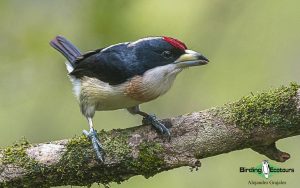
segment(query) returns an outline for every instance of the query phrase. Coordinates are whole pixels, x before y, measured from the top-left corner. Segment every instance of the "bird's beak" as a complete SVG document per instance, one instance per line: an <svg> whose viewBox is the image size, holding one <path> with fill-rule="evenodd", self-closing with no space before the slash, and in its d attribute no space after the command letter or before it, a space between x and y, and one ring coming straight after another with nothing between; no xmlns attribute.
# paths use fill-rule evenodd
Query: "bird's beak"
<svg viewBox="0 0 300 188"><path fill-rule="evenodd" d="M201 54L197 52L190 50L185 50L185 53L180 56L174 63L175 64L179 67L177 68L184 68L194 66L198 66L207 64L209 61L208 59Z"/></svg>

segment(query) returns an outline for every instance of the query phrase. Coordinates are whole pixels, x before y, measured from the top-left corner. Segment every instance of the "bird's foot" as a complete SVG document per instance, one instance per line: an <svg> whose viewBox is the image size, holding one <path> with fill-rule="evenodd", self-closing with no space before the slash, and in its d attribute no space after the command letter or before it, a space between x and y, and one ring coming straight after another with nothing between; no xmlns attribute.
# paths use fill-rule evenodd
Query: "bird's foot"
<svg viewBox="0 0 300 188"><path fill-rule="evenodd" d="M92 144L93 147L96 154L97 159L101 161L102 162L104 162L104 151L101 143L100 142L99 138L98 137L97 131L92 128L91 128L89 132L85 130L83 130L84 135L85 135L91 140Z"/></svg>
<svg viewBox="0 0 300 188"><path fill-rule="evenodd" d="M165 127L165 125L160 122L155 115L148 115L143 118L143 123L147 124L148 123L154 126L161 134L165 135L170 139L171 134L170 133L169 129Z"/></svg>

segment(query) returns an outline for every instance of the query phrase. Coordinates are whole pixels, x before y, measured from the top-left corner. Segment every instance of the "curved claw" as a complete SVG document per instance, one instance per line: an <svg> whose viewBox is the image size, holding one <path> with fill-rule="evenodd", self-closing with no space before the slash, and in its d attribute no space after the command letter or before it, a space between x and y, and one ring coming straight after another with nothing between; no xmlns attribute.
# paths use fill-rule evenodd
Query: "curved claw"
<svg viewBox="0 0 300 188"><path fill-rule="evenodd" d="M98 137L97 131L95 131L92 127L89 132L85 130L83 130L83 134L85 135L91 140L93 148L96 154L97 159L101 161L102 162L104 162L104 151L101 143L100 142L99 138Z"/></svg>
<svg viewBox="0 0 300 188"><path fill-rule="evenodd" d="M163 134L167 134L169 138L171 135L169 129L165 127L165 125L159 122L158 122L163 130Z"/></svg>
<svg viewBox="0 0 300 188"><path fill-rule="evenodd" d="M168 136L169 139L171 135L169 129L165 127L165 125L163 124L157 119L155 115L147 115L149 116L144 117L144 121L145 121L150 124L154 126L160 133Z"/></svg>

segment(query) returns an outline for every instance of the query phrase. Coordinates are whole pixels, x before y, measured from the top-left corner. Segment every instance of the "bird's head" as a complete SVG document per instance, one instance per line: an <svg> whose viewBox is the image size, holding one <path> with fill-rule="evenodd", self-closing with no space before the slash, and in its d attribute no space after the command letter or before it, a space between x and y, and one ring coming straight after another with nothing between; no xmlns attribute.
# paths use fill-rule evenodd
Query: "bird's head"
<svg viewBox="0 0 300 188"><path fill-rule="evenodd" d="M268 165L268 160L263 160L262 163L262 165Z"/></svg>
<svg viewBox="0 0 300 188"><path fill-rule="evenodd" d="M210 61L200 53L190 50L187 47L184 43L176 39L169 37L163 37L150 37L138 40L129 44L129 48L130 46L134 51L135 57L138 62L146 69L151 69L157 67L171 64L175 65L176 68L181 69L193 66L198 66L207 64Z"/></svg>

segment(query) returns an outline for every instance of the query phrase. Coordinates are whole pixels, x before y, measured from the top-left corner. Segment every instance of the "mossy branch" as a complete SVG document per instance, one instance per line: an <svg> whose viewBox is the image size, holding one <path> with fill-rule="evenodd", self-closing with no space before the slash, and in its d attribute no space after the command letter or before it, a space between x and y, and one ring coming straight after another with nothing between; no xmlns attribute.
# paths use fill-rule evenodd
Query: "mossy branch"
<svg viewBox="0 0 300 188"><path fill-rule="evenodd" d="M199 159L246 148L250 148L274 160L282 162L290 158L289 154L280 151L275 147L275 142L280 139L300 134L300 95L299 86L294 83L287 87L283 87L259 94L247 96L236 102L219 107L163 120L164 124L170 128L172 136L171 140L166 140L148 125L144 125L131 128L114 130L106 132L102 130L99 134L106 152L105 163L97 162L89 140L82 136L69 139L39 144L30 144L25 141L10 147L0 150L0 187L48 187L62 185L89 185L95 182L105 184L112 182L121 182L136 175L152 176L160 172L184 166L196 168L200 166Z"/></svg>

